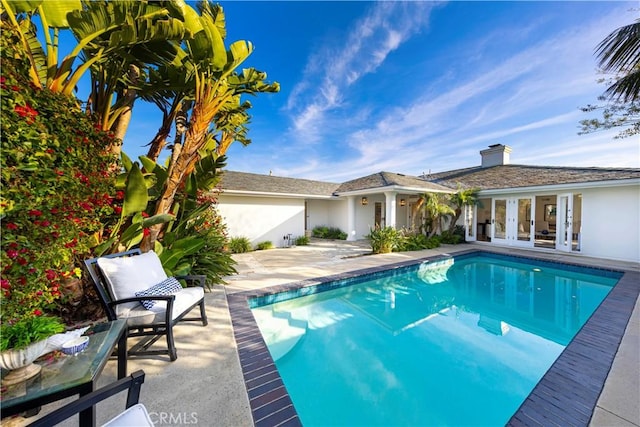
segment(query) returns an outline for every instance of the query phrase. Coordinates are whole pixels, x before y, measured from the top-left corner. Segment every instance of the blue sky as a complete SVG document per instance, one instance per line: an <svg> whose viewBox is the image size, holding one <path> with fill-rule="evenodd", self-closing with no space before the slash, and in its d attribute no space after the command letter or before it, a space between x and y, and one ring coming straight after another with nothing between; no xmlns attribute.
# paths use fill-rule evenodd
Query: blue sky
<svg viewBox="0 0 640 427"><path fill-rule="evenodd" d="M606 87L596 82L599 77L593 52L596 45L613 30L638 18L637 2L407 2L220 2L225 9L229 43L243 38L255 44L254 54L243 64L267 72L269 80L281 83L281 93L248 97L253 105L248 147L235 143L228 152L228 170L340 182L380 171L389 171L414 175L479 165L479 151L498 142L512 147L511 163L544 165L640 167L640 141L636 138L614 140L615 130L579 136L579 120L597 115L583 113L578 108L594 102ZM161 123L155 107L138 102L123 148L132 157L142 154Z"/></svg>

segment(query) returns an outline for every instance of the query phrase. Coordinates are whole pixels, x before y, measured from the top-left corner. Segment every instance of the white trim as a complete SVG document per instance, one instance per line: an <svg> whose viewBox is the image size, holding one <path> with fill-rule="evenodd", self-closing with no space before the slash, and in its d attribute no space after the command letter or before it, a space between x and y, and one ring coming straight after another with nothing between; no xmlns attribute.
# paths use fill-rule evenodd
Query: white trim
<svg viewBox="0 0 640 427"><path fill-rule="evenodd" d="M262 192L242 190L225 190L223 189L221 193L223 195L251 196L268 197L296 198L312 199L316 199L331 200L331 199L338 200L337 196L331 195L315 195L309 194L287 193L266 192Z"/></svg>

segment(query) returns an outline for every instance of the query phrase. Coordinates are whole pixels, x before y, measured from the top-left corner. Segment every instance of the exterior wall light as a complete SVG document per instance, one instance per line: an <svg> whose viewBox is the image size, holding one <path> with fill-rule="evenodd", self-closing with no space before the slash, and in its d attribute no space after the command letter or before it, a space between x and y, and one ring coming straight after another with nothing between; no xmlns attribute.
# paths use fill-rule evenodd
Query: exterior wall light
<svg viewBox="0 0 640 427"><path fill-rule="evenodd" d="M361 203L364 207L364 205L368 205L368 201L367 197L362 197L361 199Z"/></svg>
<svg viewBox="0 0 640 427"><path fill-rule="evenodd" d="M400 199L400 206L404 207L406 204L406 200L404 199Z"/></svg>

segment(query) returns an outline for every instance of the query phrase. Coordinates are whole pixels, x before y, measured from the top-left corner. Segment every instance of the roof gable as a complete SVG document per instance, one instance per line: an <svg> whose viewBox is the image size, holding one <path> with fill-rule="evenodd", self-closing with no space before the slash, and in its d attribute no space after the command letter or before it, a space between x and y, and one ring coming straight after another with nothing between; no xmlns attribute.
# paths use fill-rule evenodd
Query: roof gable
<svg viewBox="0 0 640 427"><path fill-rule="evenodd" d="M409 189L415 189L423 191L428 191L449 192L450 189L439 184L428 181L419 177L383 171L374 174L348 181L340 185L336 191L338 193L342 193L389 187L403 187Z"/></svg>

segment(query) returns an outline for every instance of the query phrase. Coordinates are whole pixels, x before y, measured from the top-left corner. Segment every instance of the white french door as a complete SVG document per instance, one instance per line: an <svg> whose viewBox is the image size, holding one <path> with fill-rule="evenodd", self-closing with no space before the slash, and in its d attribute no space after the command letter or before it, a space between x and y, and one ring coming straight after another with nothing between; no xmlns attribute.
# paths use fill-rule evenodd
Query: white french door
<svg viewBox="0 0 640 427"><path fill-rule="evenodd" d="M476 224L477 210L477 206L465 206L465 212L464 210L465 220L464 222L465 226L465 241L469 242L470 241L476 241L477 228Z"/></svg>
<svg viewBox="0 0 640 427"><path fill-rule="evenodd" d="M492 225L491 229L492 242L506 244L507 242L507 226L508 222L507 218L508 210L508 203L509 199L494 199L492 201Z"/></svg>
<svg viewBox="0 0 640 427"><path fill-rule="evenodd" d="M535 212L534 207L534 199L531 197L514 198L494 198L492 202L492 241L498 243L516 246L532 247L534 243L532 212Z"/></svg>
<svg viewBox="0 0 640 427"><path fill-rule="evenodd" d="M557 202L557 214L556 237L556 249L568 252L571 252L572 248L573 232L573 194L569 193L558 195Z"/></svg>

